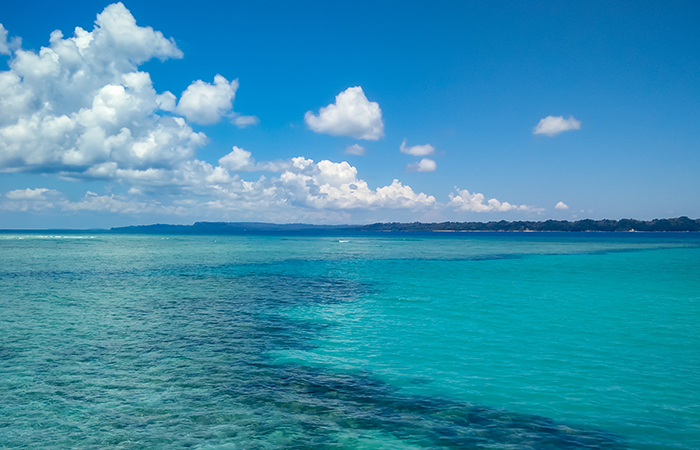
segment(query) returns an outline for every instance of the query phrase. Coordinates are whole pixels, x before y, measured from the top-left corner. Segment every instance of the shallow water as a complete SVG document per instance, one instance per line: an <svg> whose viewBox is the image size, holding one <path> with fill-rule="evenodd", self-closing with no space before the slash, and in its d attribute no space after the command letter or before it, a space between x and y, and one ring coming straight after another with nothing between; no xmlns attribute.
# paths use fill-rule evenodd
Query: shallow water
<svg viewBox="0 0 700 450"><path fill-rule="evenodd" d="M308 235L224 236L53 235L0 233L0 447L17 448L439 448L700 448L700 237L694 234L504 233Z"/></svg>

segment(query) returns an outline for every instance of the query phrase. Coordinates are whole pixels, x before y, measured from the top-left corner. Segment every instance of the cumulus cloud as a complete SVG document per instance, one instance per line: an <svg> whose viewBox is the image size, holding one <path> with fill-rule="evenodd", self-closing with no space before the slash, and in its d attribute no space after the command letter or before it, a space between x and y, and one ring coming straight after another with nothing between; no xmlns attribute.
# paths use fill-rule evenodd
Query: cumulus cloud
<svg viewBox="0 0 700 450"><path fill-rule="evenodd" d="M15 211L40 211L45 209L55 207L56 200L60 200L61 194L57 191L44 188L28 188L10 191L5 194L0 203L0 209Z"/></svg>
<svg viewBox="0 0 700 450"><path fill-rule="evenodd" d="M400 147L400 151L403 153L415 156L426 156L434 153L435 149L432 145L428 144L422 145L417 145L409 147L406 146L406 139L404 139Z"/></svg>
<svg viewBox="0 0 700 450"><path fill-rule="evenodd" d="M406 165L406 171L413 172L413 171L422 172L432 172L436 170L436 161L426 158L422 158L419 162Z"/></svg>
<svg viewBox="0 0 700 450"><path fill-rule="evenodd" d="M156 103L159 109L165 111L170 112L174 112L176 109L176 105L177 99L170 91L165 91L165 92L156 96Z"/></svg>
<svg viewBox="0 0 700 450"><path fill-rule="evenodd" d="M43 194L51 191L45 188L40 188L32 189L28 188L23 190L14 190L6 193L5 196L7 199L16 200L46 200L46 198Z"/></svg>
<svg viewBox="0 0 700 450"><path fill-rule="evenodd" d="M173 111L176 98L170 93L156 94L148 73L138 71L138 66L151 59L181 58L182 54L174 42L151 28L138 26L132 14L120 3L107 6L97 17L93 31L89 32L77 26L73 36L65 39L60 31L51 32L49 47L42 47L39 52L17 49L8 61L11 70L0 72L0 171L18 171L56 173L75 178L103 178L117 170L172 167L193 157L196 149L206 143L206 135L194 132L183 118L160 115L159 110Z"/></svg>
<svg viewBox="0 0 700 450"><path fill-rule="evenodd" d="M426 210L436 206L435 197L414 191L396 179L389 185L373 189L363 180L358 177L357 169L346 162L337 163L326 160L317 163L310 159L298 157L276 164L281 173L277 176L261 176L255 181L247 181L228 171L244 171L263 167L272 168L275 164L266 162L255 164L250 153L235 146L233 151L220 159L220 165L215 167L205 162L196 160L184 162L174 170L150 169L141 171L116 169L115 176L128 180L133 194L145 194L175 192L179 193L169 206L153 200L137 201L127 196L113 195L100 196L91 192L78 202L68 201L63 194L43 188L12 191L1 197L0 209L11 210L105 211L125 214L148 213L204 215L214 212L235 211L261 213L275 213L277 217L313 217L323 219L317 212L326 211L331 217L348 218L343 212L361 209L397 209Z"/></svg>
<svg viewBox="0 0 700 450"><path fill-rule="evenodd" d="M384 136L382 114L378 103L368 101L361 87L357 86L349 88L336 96L336 103L321 108L318 115L314 115L310 110L305 115L305 121L310 129L318 133L328 134L334 136L349 136L357 139L372 140L378 140Z"/></svg>
<svg viewBox="0 0 700 450"><path fill-rule="evenodd" d="M436 203L435 198L422 193L415 193L409 186L405 186L397 180L393 181L391 185L382 187L372 190L365 181L357 178L357 169L346 162L336 163L326 160L321 161L316 164L311 160L300 157L292 159L293 165L280 176L279 180L276 184L276 188L290 194L289 198L295 201L300 201L306 206L317 208L344 209L369 208L402 208L419 209L432 206Z"/></svg>
<svg viewBox="0 0 700 450"><path fill-rule="evenodd" d="M231 111L236 92L239 86L238 80L234 80L229 83L227 79L222 76L217 74L214 79L214 84L207 83L200 80L193 82L182 94L176 110L177 113L186 117L188 121L204 125L213 124L219 122L223 116L227 115Z"/></svg>
<svg viewBox="0 0 700 450"><path fill-rule="evenodd" d="M282 162L261 162L253 165L254 161L245 151L233 151L230 158L224 157L222 163L232 167L239 167L243 170L279 170L281 175L270 177L262 176L256 181L244 181L236 175L230 176L226 173L219 173L222 166L215 168L205 164L198 169L207 174L202 173L205 183L216 184L217 203L230 208L247 208L249 204L256 207L277 208L290 206L309 209L323 209L340 210L390 208L424 209L435 205L435 198L422 193L416 193L408 186L403 185L396 179L388 186L371 189L366 182L358 177L357 169L346 162L337 163L326 160L316 163L310 159L298 157ZM231 162L235 155L236 163Z"/></svg>
<svg viewBox="0 0 700 450"><path fill-rule="evenodd" d="M581 122L572 117L572 116L565 120L562 116L548 116L548 117L541 119L537 125L533 130L533 134L544 134L548 136L553 137L565 131L578 130L581 128Z"/></svg>
<svg viewBox="0 0 700 450"><path fill-rule="evenodd" d="M232 112L238 82L217 75L212 83L196 80L177 98L172 92L157 92L148 73L138 69L147 60L183 57L174 40L151 28L138 26L132 15L120 2L109 6L97 16L92 32L78 27L70 38L57 31L51 33L49 45L33 52L7 42L7 32L0 32L1 50L10 52L9 70L0 72L0 172L24 172L56 175L68 180L98 180L128 194L100 195L90 192L75 202L56 190L33 186L8 192L0 197L1 210L78 212L99 211L128 214L152 213L223 217L229 212L236 212L235 217L264 217L276 220L297 220L302 217L318 220L349 220L349 211L364 209L403 209L429 211L439 206L434 197L418 192L396 180L388 185L371 188L348 162L315 161L301 157L284 160L256 162L251 152L235 146L215 164L196 159L196 151L208 142L206 135L194 131L189 123L211 124L226 117L239 127L256 123L257 118ZM375 140L383 136L383 124L378 103L369 102L359 86L337 95L335 104L322 108L317 116L307 112L308 126L318 132ZM355 145L350 152L360 153L361 146ZM251 179L251 172L265 172Z"/></svg>
<svg viewBox="0 0 700 450"><path fill-rule="evenodd" d="M357 144L354 144L349 146L345 149L345 153L347 154L358 155L364 155L365 153L365 148Z"/></svg>
<svg viewBox="0 0 700 450"><path fill-rule="evenodd" d="M220 166L232 171L253 170L255 166L254 160L251 156L251 152L245 151L244 149L234 146L232 152L219 159Z"/></svg>
<svg viewBox="0 0 700 450"><path fill-rule="evenodd" d="M562 210L566 210L570 207L561 201L555 205L555 209Z"/></svg>
<svg viewBox="0 0 700 450"><path fill-rule="evenodd" d="M91 54L100 60L110 62L121 59L120 64L124 64L125 69L134 64L138 65L156 57L162 60L169 58L182 58L183 52L175 46L174 38L166 39L160 31L155 31L150 27L140 27L136 25L136 20L121 2L106 7L103 13L97 16L95 32L89 34L80 28L76 28L75 44L84 53ZM97 53L101 50L111 50L104 53Z"/></svg>
<svg viewBox="0 0 700 450"><path fill-rule="evenodd" d="M456 193L449 193L450 200L449 205L455 209L460 211L485 212L527 211L541 212L542 208L535 208L525 205L514 205L507 202L501 202L494 198L485 202L485 196L480 193L469 193L468 190L460 190L455 187Z"/></svg>

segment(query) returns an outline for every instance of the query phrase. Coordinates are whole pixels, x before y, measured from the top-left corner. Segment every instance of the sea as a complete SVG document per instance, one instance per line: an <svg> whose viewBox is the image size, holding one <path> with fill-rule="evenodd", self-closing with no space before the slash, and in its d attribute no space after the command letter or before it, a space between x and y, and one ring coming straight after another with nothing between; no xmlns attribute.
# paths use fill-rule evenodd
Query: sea
<svg viewBox="0 0 700 450"><path fill-rule="evenodd" d="M275 232L234 235L129 235L98 232L0 232L0 448L58 449L700 449L700 233L468 233L336 232Z"/></svg>

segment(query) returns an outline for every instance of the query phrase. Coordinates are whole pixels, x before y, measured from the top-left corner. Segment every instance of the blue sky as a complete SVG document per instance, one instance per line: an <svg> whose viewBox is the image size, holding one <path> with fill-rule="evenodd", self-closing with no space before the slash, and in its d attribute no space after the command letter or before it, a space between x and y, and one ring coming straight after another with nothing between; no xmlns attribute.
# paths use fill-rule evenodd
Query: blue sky
<svg viewBox="0 0 700 450"><path fill-rule="evenodd" d="M202 220L328 223L361 223L383 221L467 221L608 218L700 217L700 5L696 2L390 2L140 2L136 3L74 2L69 9L56 2L25 2L0 5L0 228L101 227L161 222L186 223Z"/></svg>

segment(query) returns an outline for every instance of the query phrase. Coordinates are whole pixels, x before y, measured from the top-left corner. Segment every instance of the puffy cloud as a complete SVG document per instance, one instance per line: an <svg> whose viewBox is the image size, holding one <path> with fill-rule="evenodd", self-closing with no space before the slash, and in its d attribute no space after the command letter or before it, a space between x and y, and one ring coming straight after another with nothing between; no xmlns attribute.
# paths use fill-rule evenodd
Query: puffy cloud
<svg viewBox="0 0 700 450"><path fill-rule="evenodd" d="M156 96L156 103L159 109L169 112L174 112L176 109L176 105L177 99L170 91L165 91L164 93Z"/></svg>
<svg viewBox="0 0 700 450"><path fill-rule="evenodd" d="M320 109L318 116L309 111L305 114L305 120L310 129L318 133L328 134L334 136L349 136L357 139L372 140L377 140L384 136L382 114L378 103L368 101L361 87L357 86L349 88L336 96L336 102Z"/></svg>
<svg viewBox="0 0 700 450"><path fill-rule="evenodd" d="M293 164L280 177L278 182L273 183L276 190L283 192L291 201L311 208L352 209L365 208L369 209L380 208L397 208L420 209L434 206L436 202L434 197L421 193L416 193L408 186L402 185L398 180L394 180L391 185L378 188L374 190L370 189L365 181L357 178L357 169L346 162L336 163L325 160L316 164L311 160L299 157L292 160Z"/></svg>
<svg viewBox="0 0 700 450"><path fill-rule="evenodd" d="M561 201L555 205L555 209L562 210L566 210L570 207Z"/></svg>
<svg viewBox="0 0 700 450"><path fill-rule="evenodd" d="M423 158L419 162L407 165L406 170L410 172L414 171L421 172L432 172L436 170L436 163L433 159Z"/></svg>
<svg viewBox="0 0 700 450"><path fill-rule="evenodd" d="M255 164L250 152L244 150L234 145L233 151L218 160L221 167L235 171L250 170L254 169Z"/></svg>
<svg viewBox="0 0 700 450"><path fill-rule="evenodd" d="M23 190L14 190L7 193L5 195L6 198L12 200L46 200L46 196L42 195L51 191L45 188L40 188L32 189L28 188Z"/></svg>
<svg viewBox="0 0 700 450"><path fill-rule="evenodd" d="M140 195L170 199L172 205L138 206L143 211L170 213L175 206L188 214L205 217L209 214L220 217L231 211L247 212L258 217L274 215L275 220L285 217L323 218L312 211L337 211L344 218L343 211L382 209L426 210L437 206L435 198L415 191L395 179L390 185L372 189L358 175L357 169L346 162L337 163L326 160L316 163L310 159L299 157L284 161L268 161L256 162L251 153L236 146L231 152L220 159L218 167L197 159L181 161L173 167L124 169L112 162L92 167L88 172L96 178L106 178L129 187L129 196ZM60 203L61 211L72 211L88 209L93 205L116 204L116 200L129 204L135 202L127 197L114 196L114 199L83 199L81 205ZM274 172L270 175L262 175L255 181L243 180L239 172L261 171ZM119 211L137 211L121 204ZM323 220L330 220L332 214Z"/></svg>
<svg viewBox="0 0 700 450"><path fill-rule="evenodd" d="M172 111L175 107L175 96L168 92L158 95L153 88L149 73L137 71L139 65L153 58L181 58L182 54L173 41L149 27L139 27L130 12L120 3L107 6L97 17L93 31L89 32L77 27L73 37L64 38L60 31L51 32L50 47L42 47L38 53L19 49L14 52L9 61L10 71L0 72L0 171L18 171L58 173L75 178L108 178L117 170L172 167L193 157L196 149L206 143L206 135L194 132L183 118L162 116L159 111Z"/></svg>
<svg viewBox="0 0 700 450"><path fill-rule="evenodd" d="M435 149L432 145L428 144L422 145L417 145L409 147L406 146L406 139L404 139L400 147L400 151L403 153L408 154L415 156L426 156L434 153Z"/></svg>
<svg viewBox="0 0 700 450"><path fill-rule="evenodd" d="M188 121L211 124L226 116L239 127L256 123L258 119L231 111L238 83L217 75L212 84L199 80L189 85L179 100L170 92L156 92L149 74L138 69L140 65L151 59L182 58L175 42L149 27L141 27L121 3L107 6L97 17L92 32L78 27L70 38L58 31L51 33L49 45L36 52L19 48L19 38L8 44L5 29L0 29L0 50L10 53L9 70L0 72L0 172L26 172L58 175L67 180L101 180L128 194L100 195L89 192L83 198L73 202L60 192L43 187L11 191L0 197L0 208L6 210L75 212L96 211L129 214L185 214L198 217L253 217L284 221L305 218L321 221L349 221L351 210L402 209L429 211L439 206L434 197L418 192L396 180L389 185L372 188L358 175L358 170L347 162L315 161L301 157L284 160L256 162L250 152L236 146L215 165L195 158L196 150L207 143L206 135L194 131ZM335 104L322 108L317 116L307 112L306 121L314 131L375 141L384 135L379 104L367 100L360 86L339 93ZM422 168L434 170L434 161L424 160ZM357 144L347 151L357 154L365 150ZM266 172L250 180L241 178L255 172Z"/></svg>
<svg viewBox="0 0 700 450"><path fill-rule="evenodd" d="M572 116L565 120L562 116L548 116L545 118L541 119L537 125L533 130L533 134L544 134L553 137L565 131L578 130L581 128L581 122L572 117Z"/></svg>
<svg viewBox="0 0 700 450"><path fill-rule="evenodd" d="M542 208L535 208L525 205L513 205L507 202L501 202L494 198L485 202L485 196L480 193L471 194L466 190L460 190L456 187L457 194L451 193L449 205L456 210L478 212L491 212L520 211L528 211L541 212Z"/></svg>
<svg viewBox="0 0 700 450"><path fill-rule="evenodd" d="M139 65L155 57L164 60L170 58L180 58L184 55L177 47L173 39L166 39L160 31L155 31L150 27L140 27L136 25L136 20L121 2L106 7L104 11L97 16L95 32L89 33L76 27L75 43L81 53L88 54L99 60L109 62L118 61L130 69L133 65ZM101 50L107 51L100 54Z"/></svg>
<svg viewBox="0 0 700 450"><path fill-rule="evenodd" d="M222 76L217 74L214 79L214 84L207 83L200 80L193 82L182 94L176 110L177 113L184 116L190 121L196 123L205 125L217 123L220 119L231 111L236 92L239 85L238 80L234 80L229 83L227 79Z"/></svg>
<svg viewBox="0 0 700 450"><path fill-rule="evenodd" d="M364 155L365 153L365 148L357 144L354 144L349 146L345 149L345 153L347 154L358 155Z"/></svg>
<svg viewBox="0 0 700 450"><path fill-rule="evenodd" d="M41 211L50 208L54 208L57 201L61 199L61 194L57 191L44 188L36 188L34 189L29 188L25 189L20 189L7 192L0 203L0 209L14 211Z"/></svg>

